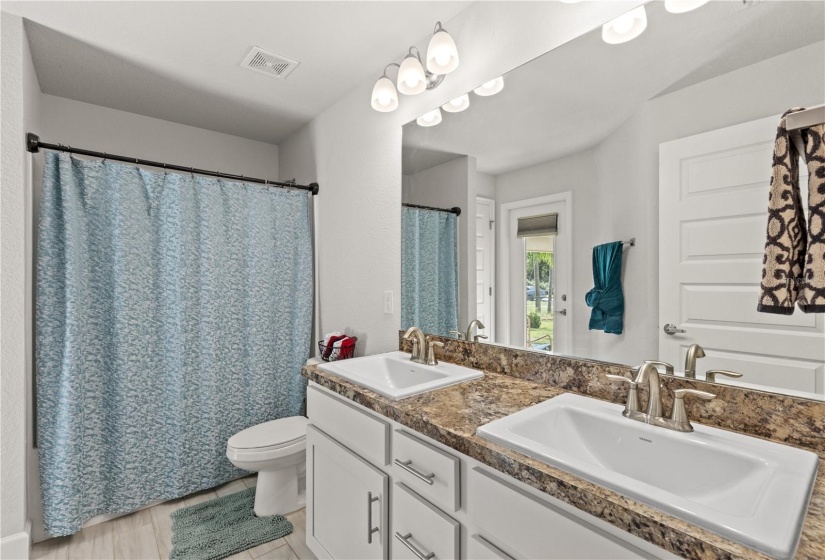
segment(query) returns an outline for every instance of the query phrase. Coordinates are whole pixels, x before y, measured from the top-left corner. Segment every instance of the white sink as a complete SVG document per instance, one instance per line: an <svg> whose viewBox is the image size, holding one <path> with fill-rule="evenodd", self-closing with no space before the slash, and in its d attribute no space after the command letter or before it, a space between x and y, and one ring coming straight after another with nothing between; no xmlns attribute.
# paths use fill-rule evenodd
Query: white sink
<svg viewBox="0 0 825 560"><path fill-rule="evenodd" d="M646 503L776 558L793 558L817 472L818 458L814 453L722 430L694 424L694 433L682 433L641 423L622 416L623 406L573 394L564 394L477 428L478 435Z"/></svg>
<svg viewBox="0 0 825 560"><path fill-rule="evenodd" d="M425 365L411 362L409 353L397 351L387 353L326 363L318 366L323 370L344 378L373 391L392 400L398 400L447 386L482 377L482 371L442 362L434 366Z"/></svg>

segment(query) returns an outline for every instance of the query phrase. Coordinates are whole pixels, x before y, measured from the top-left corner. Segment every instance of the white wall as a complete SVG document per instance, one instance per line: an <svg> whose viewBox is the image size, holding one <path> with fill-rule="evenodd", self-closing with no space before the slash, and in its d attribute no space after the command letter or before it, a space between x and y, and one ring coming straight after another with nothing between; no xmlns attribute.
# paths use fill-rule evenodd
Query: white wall
<svg viewBox="0 0 825 560"><path fill-rule="evenodd" d="M321 331L344 328L359 336L359 353L371 354L396 348L400 316L397 304L392 315L382 313L382 292L389 289L400 295L401 138L403 124L467 91L581 35L644 2L634 0L621 2L585 2L571 5L558 2L477 2L444 25L459 45L462 63L458 70L448 76L439 89L414 97L402 96L400 109L389 114L375 112L369 103L373 80L357 88L280 145L283 157L282 173L302 181L317 180L322 188L316 204L318 221L317 237L319 322ZM387 53L387 62L402 57L403 53ZM427 37L417 47L425 50ZM382 69L376 68L376 80Z"/></svg>
<svg viewBox="0 0 825 560"><path fill-rule="evenodd" d="M59 143L117 154L194 167L275 180L279 179L279 157L278 146L266 143L117 110L59 97L43 94L41 103L43 128L41 139L46 142Z"/></svg>
<svg viewBox="0 0 825 560"><path fill-rule="evenodd" d="M0 313L0 476L0 501L2 508L0 523L0 557L15 558L27 557L29 539L27 521L27 434L31 429L31 350L32 346L31 313L31 250L32 160L25 150L25 132L39 130L39 88L21 18L2 12L0 23L2 27L2 118L2 158L0 162L0 259L0 290L2 294Z"/></svg>
<svg viewBox="0 0 825 560"><path fill-rule="evenodd" d="M658 145L663 142L781 113L792 105L807 106L823 103L825 98L825 44L820 42L648 101L612 135L594 148L571 156L496 176L496 198L499 203L525 199L566 190L573 190L573 286L572 291L573 355L635 365L658 355ZM623 285L626 303L624 335L617 336L587 329L590 311L584 302L584 294L592 287L591 250L594 245L613 240L624 240L636 237L637 246L624 250ZM770 86L776 76L782 76L782 87Z"/></svg>

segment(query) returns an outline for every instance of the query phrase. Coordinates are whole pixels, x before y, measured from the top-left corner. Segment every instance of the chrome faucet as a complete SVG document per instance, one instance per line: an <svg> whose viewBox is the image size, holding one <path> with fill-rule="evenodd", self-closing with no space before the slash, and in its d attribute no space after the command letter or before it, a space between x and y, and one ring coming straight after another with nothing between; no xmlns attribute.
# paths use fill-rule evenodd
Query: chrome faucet
<svg viewBox="0 0 825 560"><path fill-rule="evenodd" d="M411 340L413 346L410 360L417 363L427 364L423 357L426 351L426 341L425 336L421 330L415 326L411 326L402 337L406 340Z"/></svg>
<svg viewBox="0 0 825 560"><path fill-rule="evenodd" d="M486 340L487 336L481 335L472 336L473 331L473 327L476 326L480 330L486 328L481 321L477 319L473 319L468 326L466 331L465 340L469 341L478 342L482 338Z"/></svg>
<svg viewBox="0 0 825 560"><path fill-rule="evenodd" d="M692 432L694 427L690 424L684 401L685 395L693 395L708 400L715 398L714 394L693 389L674 389L674 401L670 418L664 418L663 413L663 404L661 394L660 376L655 362L649 361L640 366L633 381L623 376L607 374L610 380L626 382L629 384L629 390L623 415L631 419L652 425L682 432ZM648 383L649 390L646 411L642 413L638 395L638 384Z"/></svg>
<svg viewBox="0 0 825 560"><path fill-rule="evenodd" d="M659 373L657 368L652 362L645 362L639 369L637 375L637 384L648 383L649 392L646 413L648 419L662 416L663 406L661 395L661 383Z"/></svg>
<svg viewBox="0 0 825 560"><path fill-rule="evenodd" d="M688 349L686 354L684 376L687 378L696 379L696 363L697 359L707 357L702 347L694 342Z"/></svg>
<svg viewBox="0 0 825 560"><path fill-rule="evenodd" d="M463 333L457 330L451 330L450 329L449 334L455 335L456 339L459 340L465 340L465 333Z"/></svg>

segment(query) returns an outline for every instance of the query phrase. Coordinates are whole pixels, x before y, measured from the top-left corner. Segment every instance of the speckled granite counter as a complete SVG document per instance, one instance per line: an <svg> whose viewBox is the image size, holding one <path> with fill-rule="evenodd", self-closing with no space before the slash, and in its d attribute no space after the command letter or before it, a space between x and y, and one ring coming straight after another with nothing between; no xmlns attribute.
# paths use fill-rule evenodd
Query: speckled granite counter
<svg viewBox="0 0 825 560"><path fill-rule="evenodd" d="M480 426L566 392L559 388L509 375L487 372L484 378L398 401L392 401L314 366L306 366L302 374L310 380L377 413L396 421L449 447L650 542L683 558L700 559L768 558L760 553L608 489L476 436L476 429ZM810 560L825 560L825 461L822 460L796 558Z"/></svg>

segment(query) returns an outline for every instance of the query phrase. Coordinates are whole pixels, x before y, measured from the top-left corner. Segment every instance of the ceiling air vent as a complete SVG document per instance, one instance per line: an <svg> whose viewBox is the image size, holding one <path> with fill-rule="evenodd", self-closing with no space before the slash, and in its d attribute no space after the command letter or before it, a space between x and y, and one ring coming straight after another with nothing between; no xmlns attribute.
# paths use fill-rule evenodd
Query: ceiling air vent
<svg viewBox="0 0 825 560"><path fill-rule="evenodd" d="M242 67L277 78L282 79L286 78L299 64L299 62L272 53L255 46L249 52L241 64Z"/></svg>

